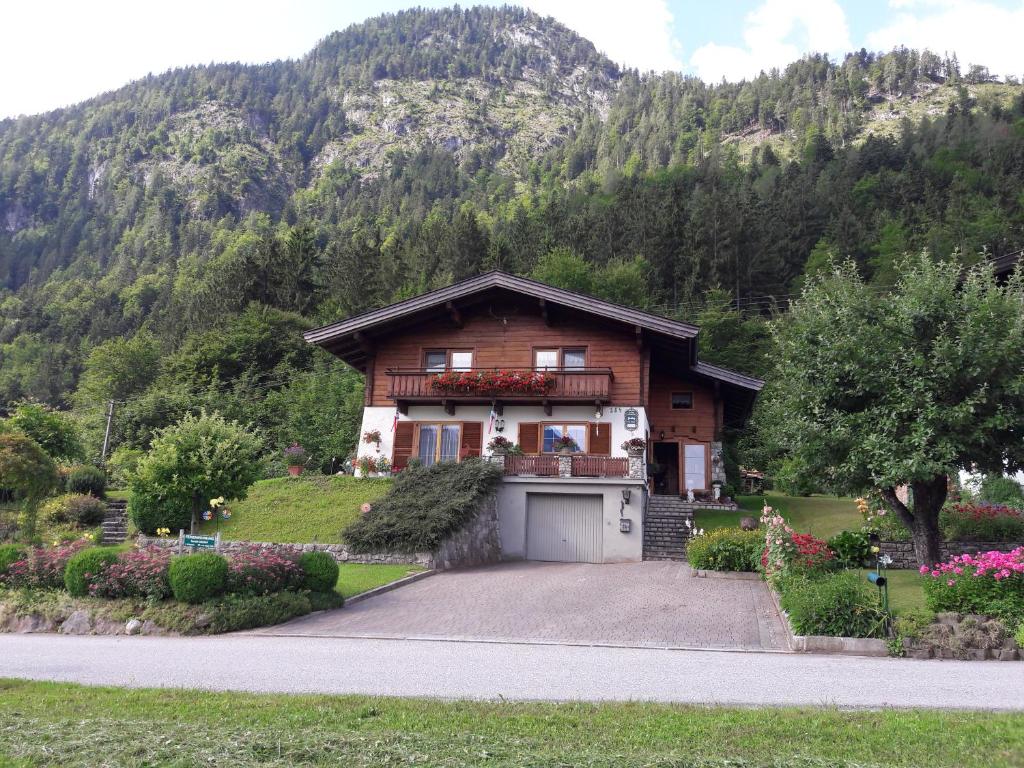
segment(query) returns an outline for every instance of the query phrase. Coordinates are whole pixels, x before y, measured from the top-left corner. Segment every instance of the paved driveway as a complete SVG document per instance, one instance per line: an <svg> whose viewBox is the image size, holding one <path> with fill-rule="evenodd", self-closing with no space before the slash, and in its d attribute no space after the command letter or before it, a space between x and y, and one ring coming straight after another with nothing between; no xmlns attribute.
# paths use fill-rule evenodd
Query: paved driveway
<svg viewBox="0 0 1024 768"><path fill-rule="evenodd" d="M346 608L301 618L283 625L254 631L260 635L524 642L641 647L782 650L785 646L783 626L762 582L755 581L692 577L687 563L651 562L620 564L584 564L519 562L441 573Z"/></svg>

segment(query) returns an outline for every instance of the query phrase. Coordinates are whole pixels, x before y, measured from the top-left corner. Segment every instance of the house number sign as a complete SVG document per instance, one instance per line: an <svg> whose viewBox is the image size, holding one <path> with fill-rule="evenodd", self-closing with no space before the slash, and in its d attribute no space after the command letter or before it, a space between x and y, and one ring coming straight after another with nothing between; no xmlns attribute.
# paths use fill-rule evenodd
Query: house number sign
<svg viewBox="0 0 1024 768"><path fill-rule="evenodd" d="M624 411L623 417L625 430L632 432L637 430L639 425L639 414L636 408L629 408Z"/></svg>

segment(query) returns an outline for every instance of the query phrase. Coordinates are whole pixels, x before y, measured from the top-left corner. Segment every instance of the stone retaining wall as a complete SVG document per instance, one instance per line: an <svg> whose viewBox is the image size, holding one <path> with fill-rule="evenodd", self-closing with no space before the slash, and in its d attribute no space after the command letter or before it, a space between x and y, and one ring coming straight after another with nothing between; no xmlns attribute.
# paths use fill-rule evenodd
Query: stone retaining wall
<svg viewBox="0 0 1024 768"><path fill-rule="evenodd" d="M305 552L322 551L331 554L338 563L396 564L413 564L428 568L434 568L434 556L430 553L405 554L401 553L353 553L346 544L303 543L299 544L243 541L222 541L220 545L220 552L229 555L233 552L254 547L278 552L282 554L293 554ZM177 548L178 538L153 538L139 535L137 542L141 546L151 545L169 548Z"/></svg>
<svg viewBox="0 0 1024 768"><path fill-rule="evenodd" d="M476 514L465 527L443 541L433 555L433 567L441 570L459 567L467 567L483 565L501 561L501 550L497 509L497 494L492 494L481 505Z"/></svg>
<svg viewBox="0 0 1024 768"><path fill-rule="evenodd" d="M943 561L948 560L954 556L967 553L973 555L983 552L991 551L1008 552L1019 547L1024 546L1024 542L986 542L964 541L941 542L940 551ZM893 562L887 567L894 569L915 569L919 568L912 541L891 542L883 541L880 545L880 554L890 556Z"/></svg>

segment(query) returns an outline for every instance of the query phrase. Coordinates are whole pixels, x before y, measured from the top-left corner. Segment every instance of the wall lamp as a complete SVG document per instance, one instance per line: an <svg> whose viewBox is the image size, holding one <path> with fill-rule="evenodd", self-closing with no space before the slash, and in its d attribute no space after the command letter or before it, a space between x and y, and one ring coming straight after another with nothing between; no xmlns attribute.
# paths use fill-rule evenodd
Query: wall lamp
<svg viewBox="0 0 1024 768"><path fill-rule="evenodd" d="M497 418L494 423L494 427L497 432L503 432L505 425L505 420L502 418Z"/></svg>

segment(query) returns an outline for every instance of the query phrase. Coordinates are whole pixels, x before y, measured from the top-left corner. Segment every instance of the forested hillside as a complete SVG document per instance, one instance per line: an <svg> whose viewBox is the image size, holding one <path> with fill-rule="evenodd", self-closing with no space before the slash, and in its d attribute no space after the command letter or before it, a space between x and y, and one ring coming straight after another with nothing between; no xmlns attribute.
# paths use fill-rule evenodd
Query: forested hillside
<svg viewBox="0 0 1024 768"><path fill-rule="evenodd" d="M833 257L853 257L873 281L890 283L900 254L924 249L969 260L1024 247L1024 94L1017 83L992 83L985 70L923 52L853 53L839 63L814 55L748 82L714 85L677 74L655 75L620 70L570 29L524 10L477 8L390 14L330 35L298 61L185 68L139 81L74 107L0 122L0 404L30 397L76 410L98 444L106 400L118 399L115 444L141 448L155 428L203 406L259 425L275 445L299 439L320 458L348 452L358 427L361 380L302 344L300 330L497 266L709 324L706 357L757 373L764 363L740 344L723 348L712 340L757 340L762 329L727 306L764 311Z"/></svg>

